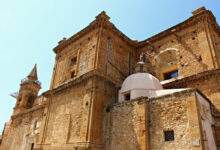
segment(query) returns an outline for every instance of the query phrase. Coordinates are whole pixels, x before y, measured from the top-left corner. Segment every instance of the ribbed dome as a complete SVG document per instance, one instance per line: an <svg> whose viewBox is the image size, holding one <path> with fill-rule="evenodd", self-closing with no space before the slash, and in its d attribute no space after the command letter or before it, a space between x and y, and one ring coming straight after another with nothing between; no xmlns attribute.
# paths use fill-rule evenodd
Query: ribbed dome
<svg viewBox="0 0 220 150"><path fill-rule="evenodd" d="M163 88L159 80L150 74L146 73L136 73L131 75L126 78L122 85L121 92L124 93L122 92L127 92L133 90L162 90Z"/></svg>

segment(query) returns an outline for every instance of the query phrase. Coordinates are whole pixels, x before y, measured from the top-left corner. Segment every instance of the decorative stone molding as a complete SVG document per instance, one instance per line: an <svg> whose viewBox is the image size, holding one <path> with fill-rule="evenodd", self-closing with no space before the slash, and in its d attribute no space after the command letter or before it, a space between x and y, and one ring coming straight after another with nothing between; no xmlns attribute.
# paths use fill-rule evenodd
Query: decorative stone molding
<svg viewBox="0 0 220 150"><path fill-rule="evenodd" d="M200 73L190 76L180 79L178 79L174 81L172 81L168 83L163 84L163 87L166 88L177 88L186 87L187 85L188 84L194 81L204 80L213 76L219 76L220 74L220 69L215 69L217 70L210 70Z"/></svg>
<svg viewBox="0 0 220 150"><path fill-rule="evenodd" d="M98 70L95 70L91 71L81 76L74 79L71 79L66 82L65 82L59 86L51 90L49 90L43 93L42 95L46 97L49 97L56 93L58 93L68 88L77 84L81 84L80 83L94 77L96 77L100 79L104 80L112 84L117 88L121 86L121 85L122 84L117 81L115 81L111 78L107 76L101 72L97 71Z"/></svg>
<svg viewBox="0 0 220 150"><path fill-rule="evenodd" d="M218 25L216 21L215 22L215 18L211 11L207 10L203 11L202 11L196 15L193 16L183 22L176 25L170 28L155 35L143 41L140 41L138 44L139 47L143 47L147 45L149 44L147 43L153 43L153 42L161 39L176 32L178 32L190 26L194 25L199 22L201 22L205 20L209 20L212 21L214 26L217 27L218 27Z"/></svg>

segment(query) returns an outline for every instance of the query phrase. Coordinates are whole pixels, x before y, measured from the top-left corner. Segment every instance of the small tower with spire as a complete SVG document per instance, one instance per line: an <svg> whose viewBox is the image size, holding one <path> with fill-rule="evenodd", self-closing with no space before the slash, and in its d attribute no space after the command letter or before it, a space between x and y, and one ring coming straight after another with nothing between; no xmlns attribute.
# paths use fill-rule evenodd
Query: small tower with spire
<svg viewBox="0 0 220 150"><path fill-rule="evenodd" d="M34 101L38 95L39 90L41 89L41 85L39 81L38 80L37 71L37 67L36 63L34 67L31 71L27 77L21 81L19 92L17 98L16 106L15 107L15 112L13 113L18 113L23 110L31 108L33 105Z"/></svg>

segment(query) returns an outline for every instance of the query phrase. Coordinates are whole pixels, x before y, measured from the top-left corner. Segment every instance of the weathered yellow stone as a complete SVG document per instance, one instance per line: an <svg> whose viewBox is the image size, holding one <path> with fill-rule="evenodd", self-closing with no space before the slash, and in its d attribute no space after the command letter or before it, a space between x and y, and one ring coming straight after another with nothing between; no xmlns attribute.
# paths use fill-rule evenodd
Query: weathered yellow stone
<svg viewBox="0 0 220 150"><path fill-rule="evenodd" d="M50 89L41 95L37 96L40 86L37 82L28 82L28 84L21 84L14 112L10 120L5 126L2 137L0 146L0 150L29 150L33 149L38 150L111 150L170 150L174 149L183 150L205 150L205 136L202 130L204 129L202 117L202 108L196 96L197 88L207 97L206 100L210 103L215 121L215 133L217 145L220 146L220 120L219 116L220 106L220 29L212 13L204 8L201 8L193 12L193 16L180 24L158 34L143 41L134 41L130 39L115 27L109 20L110 18L103 12L97 16L95 20L88 26L84 29L68 39L64 38L54 49L56 57ZM127 102L118 103L118 91L124 79L129 75L135 72L134 68L141 53L146 54L148 72L154 75L162 81L165 77L164 75L172 71L178 70L178 78L163 81L164 88L194 88L179 93L153 98L141 98ZM164 130L174 130L175 134L175 141L164 142ZM35 96L32 104L28 104L30 96Z"/></svg>

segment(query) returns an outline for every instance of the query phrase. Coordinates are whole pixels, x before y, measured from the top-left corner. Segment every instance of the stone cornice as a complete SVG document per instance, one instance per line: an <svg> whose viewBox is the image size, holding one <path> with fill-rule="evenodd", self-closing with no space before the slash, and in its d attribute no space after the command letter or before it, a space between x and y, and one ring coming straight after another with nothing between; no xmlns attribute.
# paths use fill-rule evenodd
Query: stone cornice
<svg viewBox="0 0 220 150"><path fill-rule="evenodd" d="M220 76L220 69L216 69L214 70L210 70L203 72L193 75L179 79L163 84L163 87L167 89L168 88L178 88L187 87L188 84L193 83L193 81L198 81L202 80L207 79L214 76Z"/></svg>
<svg viewBox="0 0 220 150"><path fill-rule="evenodd" d="M107 23L105 23L104 26L105 27L110 30L112 31L120 37L130 45L130 46L137 47L138 42L131 39L118 29L113 23L109 22Z"/></svg>
<svg viewBox="0 0 220 150"><path fill-rule="evenodd" d="M197 89L191 88L184 90L171 93L166 94L161 96L153 97L148 100L152 101L159 100L163 100L170 97L186 97L186 94L190 94L189 95L193 93L197 92Z"/></svg>
<svg viewBox="0 0 220 150"><path fill-rule="evenodd" d="M141 41L138 43L140 48L146 45L150 44L167 36L174 34L176 32L178 32L190 26L194 25L199 22L202 21L206 20L211 22L215 29L217 29L218 25L216 21L215 17L212 13L212 12L208 10L205 10L197 14L192 16L188 19L170 28L155 35L143 41Z"/></svg>
<svg viewBox="0 0 220 150"><path fill-rule="evenodd" d="M90 22L90 25L86 27L77 33L72 36L68 39L63 39L61 42L60 40L59 44L52 50L56 53L61 50L68 46L69 45L73 42L85 35L92 30L98 27L96 26L98 25L94 20L91 24Z"/></svg>
<svg viewBox="0 0 220 150"><path fill-rule="evenodd" d="M43 104L41 105L37 105L34 107L23 111L17 114L11 116L12 119L16 118L23 115L28 114L31 112L38 111L36 110L44 109L46 105L47 104Z"/></svg>
<svg viewBox="0 0 220 150"><path fill-rule="evenodd" d="M209 103L211 108L213 107L213 105L210 99L199 90L195 88L191 88L181 91L176 92L164 95L158 97L154 97L149 99L150 101L159 100L163 100L170 97L176 97L174 98L179 97L186 97L187 95L189 96L194 93L198 93L200 95ZM213 116L213 111L212 114Z"/></svg>
<svg viewBox="0 0 220 150"><path fill-rule="evenodd" d="M93 22L92 22L86 27L80 31L69 38L67 39L64 38L62 41L60 41L58 45L53 49L55 53L63 49L70 44L88 33L89 32L99 27L103 26L103 27L112 31L120 37L125 41L132 46L136 47L135 48L144 46L154 42L174 33L182 30L199 22L200 21L208 20L212 25L213 27L217 32L220 37L220 29L216 21L215 17L212 13L212 12L208 10L204 10L197 14L195 14L188 19L172 27L153 36L143 41L137 42L139 41L132 40L118 29L114 24L109 21L110 18L105 14L105 12L100 13Z"/></svg>
<svg viewBox="0 0 220 150"><path fill-rule="evenodd" d="M166 98L175 97L175 98L178 97L186 97L187 95L189 96L194 93L198 93L199 94L205 99L209 102L210 106L212 106L212 104L210 100L210 99L207 98L202 92L197 89L193 88L192 88L172 93L163 95L161 96L149 98L147 97L141 97L134 99L130 101L119 102L112 105L111 108L114 109L116 107L130 106L137 103L138 104L142 104L148 102L150 102L158 100L165 100Z"/></svg>
<svg viewBox="0 0 220 150"><path fill-rule="evenodd" d="M55 53L63 49L70 44L80 38L85 35L89 32L99 27L101 27L101 25L106 28L109 29L115 33L125 41L130 44L130 45L135 46L136 42L133 41L118 29L117 29L115 25L109 21L110 18L104 13L106 12L101 12L96 18L93 22L92 22L86 27L80 31L69 38L67 39L65 38L59 42L59 44L53 49Z"/></svg>
<svg viewBox="0 0 220 150"><path fill-rule="evenodd" d="M92 70L94 71L91 71L82 75L81 76L74 79L71 79L66 82L65 82L59 86L51 90L49 90L43 93L42 95L46 97L50 97L50 96L63 91L64 90L78 84L82 83L82 82L94 77L97 77L108 82L112 84L117 88L119 88L121 84L119 82L112 79L101 72L97 70Z"/></svg>

